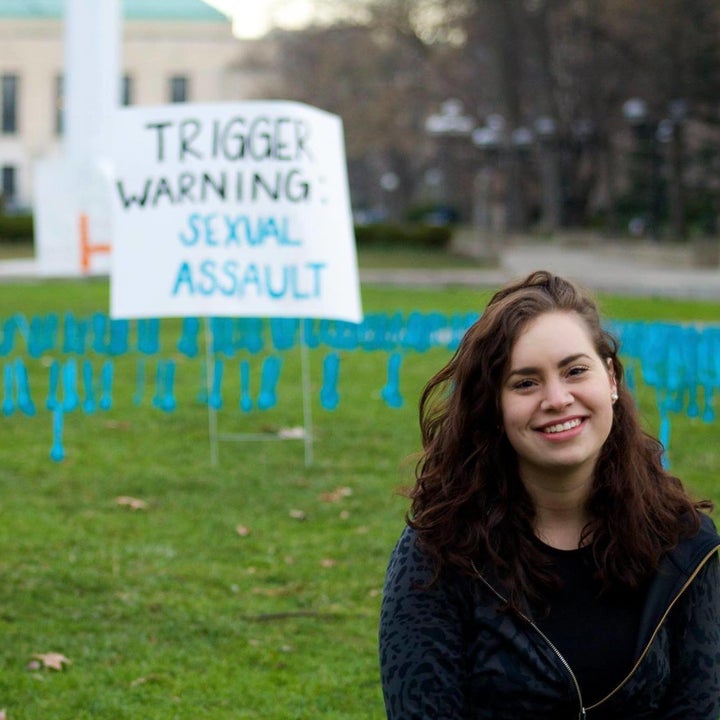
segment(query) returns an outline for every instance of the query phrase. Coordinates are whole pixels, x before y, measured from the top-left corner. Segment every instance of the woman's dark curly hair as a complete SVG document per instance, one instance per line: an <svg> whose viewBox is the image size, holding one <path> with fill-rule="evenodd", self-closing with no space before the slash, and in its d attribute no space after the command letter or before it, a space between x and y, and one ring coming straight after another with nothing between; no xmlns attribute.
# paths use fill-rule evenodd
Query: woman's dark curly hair
<svg viewBox="0 0 720 720"><path fill-rule="evenodd" d="M662 465L662 445L642 429L635 404L623 381L623 367L618 357L618 342L602 327L598 307L591 297L570 281L545 271L535 271L525 279L506 286L493 296L480 318L468 329L450 362L428 381L420 398L420 424L424 451L416 467L416 482L410 493L412 504L407 523L417 531L420 543L435 561L436 578L447 569L474 576L477 568L485 568L502 584L509 608L543 607L545 593L556 581L533 538L534 507L518 475L516 455L505 435L500 404L500 390L514 343L528 322L547 312L574 312L584 321L599 357L610 362L619 390L611 431L599 455L588 509L592 519L582 535L591 546L599 580L607 587L618 585L637 589L657 567L660 557L684 538L699 531L699 509L710 509L710 502L694 502L685 491L679 479L667 473Z"/></svg>

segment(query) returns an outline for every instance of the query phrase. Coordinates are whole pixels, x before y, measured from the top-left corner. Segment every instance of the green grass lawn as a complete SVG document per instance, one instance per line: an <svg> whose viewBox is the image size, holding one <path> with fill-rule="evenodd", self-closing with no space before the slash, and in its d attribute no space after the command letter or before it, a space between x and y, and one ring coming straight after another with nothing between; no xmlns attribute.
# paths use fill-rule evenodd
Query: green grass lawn
<svg viewBox="0 0 720 720"><path fill-rule="evenodd" d="M318 400L324 349L313 350L310 357L314 463L306 467L302 441L221 442L218 465L211 464L207 409L196 400L201 381L199 363L176 352L178 323L165 323L161 356L176 360L177 410L168 414L153 407L149 387L141 404L135 404L137 355L116 357L112 409L86 414L79 410L65 416L63 462L51 462L52 419L43 406L51 355L26 361L38 411L34 417L0 415L2 437L0 543L0 702L10 720L258 718L262 720L383 718L376 657L377 618L386 559L401 529L406 503L397 491L412 481L413 454L418 450L416 407L421 385L450 357L447 348L405 353L401 373L402 408L389 408L380 395L388 372L385 352L341 351L339 406L325 411ZM284 360L276 408L245 413L238 409L237 358L229 362L218 426L222 433L264 432L303 424L298 353L289 352ZM0 322L18 311L28 316L71 311L85 316L107 308L107 282L97 280L0 284ZM671 466L699 494L719 501L717 426L679 415L673 418ZM461 288L442 291L364 287L365 312L480 312L490 294ZM602 297L610 318L709 322L720 317L719 304ZM658 420L652 392L641 387L639 396L648 427L656 432ZM43 667L38 655L55 652L71 660L60 671ZM261 353L250 359L256 380ZM123 497L140 501L134 510ZM104 359L90 356L97 369Z"/></svg>

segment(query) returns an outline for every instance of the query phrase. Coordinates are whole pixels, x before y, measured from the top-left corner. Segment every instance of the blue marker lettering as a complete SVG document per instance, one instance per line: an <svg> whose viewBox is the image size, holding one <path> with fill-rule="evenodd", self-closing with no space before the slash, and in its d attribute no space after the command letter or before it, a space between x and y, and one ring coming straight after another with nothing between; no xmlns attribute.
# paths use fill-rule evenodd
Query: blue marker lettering
<svg viewBox="0 0 720 720"><path fill-rule="evenodd" d="M225 223L228 231L226 245L230 245L233 244L239 246L240 244L240 240L237 234L238 225L239 225L243 218L240 216L236 216L234 221L231 216L225 215Z"/></svg>
<svg viewBox="0 0 720 720"><path fill-rule="evenodd" d="M233 260L229 260L223 263L222 270L223 276L231 282L228 288L219 283L218 284L219 289L222 294L227 296L231 296L235 294L237 290L237 263Z"/></svg>
<svg viewBox="0 0 720 720"><path fill-rule="evenodd" d="M205 226L205 234L206 244L210 246L218 246L219 244L214 231L213 224L214 221L217 216L214 212L205 216L204 222Z"/></svg>
<svg viewBox="0 0 720 720"><path fill-rule="evenodd" d="M283 280L281 289L274 289L272 282L272 266L265 266L265 278L268 295L273 298L276 299L284 297L287 293L288 279L287 267L284 267L282 272Z"/></svg>
<svg viewBox="0 0 720 720"><path fill-rule="evenodd" d="M244 286L251 284L255 284L257 294L261 296L261 290L260 279L257 267L255 264L249 264L246 269L243 279Z"/></svg>
<svg viewBox="0 0 720 720"><path fill-rule="evenodd" d="M285 246L297 246L301 245L301 241L297 239L291 239L290 237L289 218L285 217L282 220L282 229L278 236L279 244Z"/></svg>
<svg viewBox="0 0 720 720"><path fill-rule="evenodd" d="M212 260L204 260L200 265L200 274L204 277L207 282L198 286L198 291L204 295L211 295L215 291L217 283L215 272L216 263Z"/></svg>
<svg viewBox="0 0 720 720"><path fill-rule="evenodd" d="M188 236L181 232L179 238L182 244L186 246L191 246L196 244L200 236L200 230L198 226L202 221L202 216L197 213L192 213L188 218L188 227L192 230L192 234Z"/></svg>
<svg viewBox="0 0 720 720"><path fill-rule="evenodd" d="M183 285L187 286L187 290L190 295L194 295L194 289L192 279L192 274L188 262L183 262L178 271L172 291L172 295L177 295Z"/></svg>

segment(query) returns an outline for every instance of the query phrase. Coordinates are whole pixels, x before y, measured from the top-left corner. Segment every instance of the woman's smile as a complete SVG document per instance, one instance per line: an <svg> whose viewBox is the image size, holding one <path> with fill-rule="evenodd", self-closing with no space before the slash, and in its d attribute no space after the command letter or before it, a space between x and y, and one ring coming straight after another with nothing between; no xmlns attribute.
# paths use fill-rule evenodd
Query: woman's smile
<svg viewBox="0 0 720 720"><path fill-rule="evenodd" d="M557 422L538 428L538 431L545 435L554 436L553 439L568 439L577 435L584 421L581 417L579 417Z"/></svg>

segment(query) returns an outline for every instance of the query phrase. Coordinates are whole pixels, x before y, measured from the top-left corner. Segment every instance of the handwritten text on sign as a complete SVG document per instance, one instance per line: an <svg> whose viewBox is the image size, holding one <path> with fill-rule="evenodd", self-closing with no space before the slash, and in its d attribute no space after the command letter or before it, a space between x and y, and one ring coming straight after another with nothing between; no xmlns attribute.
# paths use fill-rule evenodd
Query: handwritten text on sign
<svg viewBox="0 0 720 720"><path fill-rule="evenodd" d="M295 102L255 102L224 104L180 105L120 110L114 134L115 192L113 207L115 241L111 279L111 313L117 317L188 316L192 315L312 317L360 321L362 317L341 124L338 117Z"/></svg>

